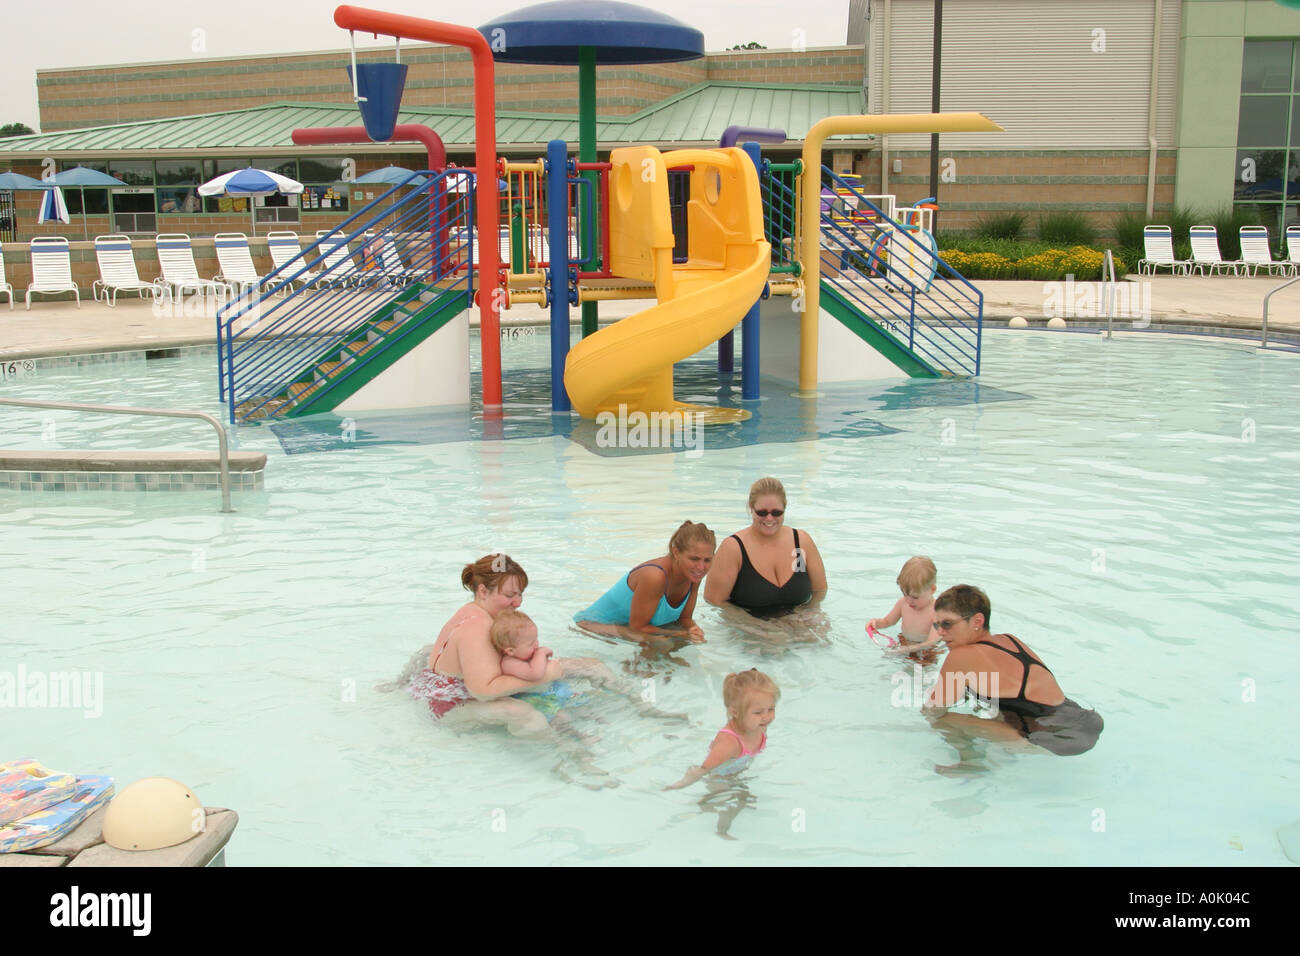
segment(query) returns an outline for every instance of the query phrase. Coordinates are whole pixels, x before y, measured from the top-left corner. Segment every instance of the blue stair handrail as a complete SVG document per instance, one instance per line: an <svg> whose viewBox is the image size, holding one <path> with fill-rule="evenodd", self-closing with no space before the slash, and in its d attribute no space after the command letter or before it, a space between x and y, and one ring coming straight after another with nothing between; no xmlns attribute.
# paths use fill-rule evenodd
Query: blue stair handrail
<svg viewBox="0 0 1300 956"><path fill-rule="evenodd" d="M822 281L930 367L954 375L979 375L982 332L983 294L939 256L934 248L914 233L915 227L890 218L862 192L861 184L842 178L823 166L824 177L840 196L853 195L859 215L869 211L874 222L869 229L859 220L823 210L821 214L821 253ZM888 252L891 246L896 256L904 252L916 265L912 275L894 267ZM839 272L838 277L828 278L829 272Z"/></svg>
<svg viewBox="0 0 1300 956"><path fill-rule="evenodd" d="M473 171L450 168L441 172L420 171L384 192L268 276L258 288L250 288L217 312L220 398L229 405L231 424L267 413L269 403L302 377L321 359L355 339L379 311L411 297L413 284L443 294L455 290L470 302L473 294ZM295 290L307 273L316 273L315 279ZM462 192L448 187L456 183L466 184ZM397 196L406 186L416 186L405 196Z"/></svg>

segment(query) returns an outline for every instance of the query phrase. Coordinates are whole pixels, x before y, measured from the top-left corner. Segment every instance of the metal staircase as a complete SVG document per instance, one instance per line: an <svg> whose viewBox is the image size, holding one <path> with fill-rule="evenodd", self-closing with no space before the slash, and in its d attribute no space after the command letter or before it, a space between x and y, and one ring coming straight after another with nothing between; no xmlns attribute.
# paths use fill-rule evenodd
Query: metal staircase
<svg viewBox="0 0 1300 956"><path fill-rule="evenodd" d="M309 245L298 255L217 313L221 400L229 406L231 423L308 415L332 410L469 307L473 296L473 188L457 191L449 186L473 182L467 170L448 170L441 173L424 172L398 184Z"/></svg>

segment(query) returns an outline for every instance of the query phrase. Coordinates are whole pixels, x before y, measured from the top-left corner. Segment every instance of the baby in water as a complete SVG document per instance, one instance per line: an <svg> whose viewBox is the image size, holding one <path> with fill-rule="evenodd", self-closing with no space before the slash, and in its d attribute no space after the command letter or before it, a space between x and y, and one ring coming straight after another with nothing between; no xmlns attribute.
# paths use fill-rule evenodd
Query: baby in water
<svg viewBox="0 0 1300 956"><path fill-rule="evenodd" d="M913 556L906 561L897 578L902 595L885 617L870 619L865 627L869 631L889 627L901 620L899 645L894 653L906 653L911 659L923 664L935 663L938 656L936 648L941 642L938 634L932 635L935 616L934 602L937 585L937 569L933 562L926 556Z"/></svg>

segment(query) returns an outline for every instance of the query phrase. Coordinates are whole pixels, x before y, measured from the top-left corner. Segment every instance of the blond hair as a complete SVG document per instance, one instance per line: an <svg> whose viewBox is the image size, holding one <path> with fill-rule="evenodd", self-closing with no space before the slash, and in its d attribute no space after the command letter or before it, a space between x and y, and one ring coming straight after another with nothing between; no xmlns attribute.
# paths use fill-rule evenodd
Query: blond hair
<svg viewBox="0 0 1300 956"><path fill-rule="evenodd" d="M752 693L759 692L771 694L776 701L780 699L780 691L776 684L769 676L752 667L750 670L728 674L723 683L723 701L730 717L742 711L748 698Z"/></svg>
<svg viewBox="0 0 1300 956"><path fill-rule="evenodd" d="M927 589L936 585L937 579L937 568L931 559L925 556L915 556L908 559L903 566L897 578L897 584L906 596L919 595Z"/></svg>
<svg viewBox="0 0 1300 956"><path fill-rule="evenodd" d="M769 496L779 497L783 509L787 507L787 502L785 490L781 482L773 477L764 477L754 482L749 490L748 507L752 510L756 502L760 497Z"/></svg>
<svg viewBox="0 0 1300 956"><path fill-rule="evenodd" d="M498 613L491 626L489 633L494 649L502 653L516 646L526 639L529 628L536 630L534 622L525 614L515 609L507 608Z"/></svg>
<svg viewBox="0 0 1300 956"><path fill-rule="evenodd" d="M712 550L716 549L716 535L702 523L695 523L687 520L675 531L670 540L668 553L683 552L694 543L706 543Z"/></svg>

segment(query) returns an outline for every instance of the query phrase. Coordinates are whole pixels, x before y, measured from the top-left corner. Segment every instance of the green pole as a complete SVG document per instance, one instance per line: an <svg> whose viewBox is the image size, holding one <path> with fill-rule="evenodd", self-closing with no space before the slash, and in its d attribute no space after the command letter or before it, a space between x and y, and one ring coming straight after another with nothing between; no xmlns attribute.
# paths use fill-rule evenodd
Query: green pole
<svg viewBox="0 0 1300 956"><path fill-rule="evenodd" d="M597 158L596 133L596 48L582 45L579 49L579 162L595 162ZM598 311L596 302L582 303L582 334L584 338L596 332L598 327ZM589 183L588 190L592 198L593 212L597 207L599 176L595 171L588 171L582 175ZM592 252L586 239L586 228L580 230L580 258L587 258ZM590 265L584 268L595 271ZM598 215L595 222L600 223Z"/></svg>
<svg viewBox="0 0 1300 956"><path fill-rule="evenodd" d="M524 207L522 203L517 202L512 206L511 227L511 273L518 274L525 272L525 237L526 227L524 215Z"/></svg>

